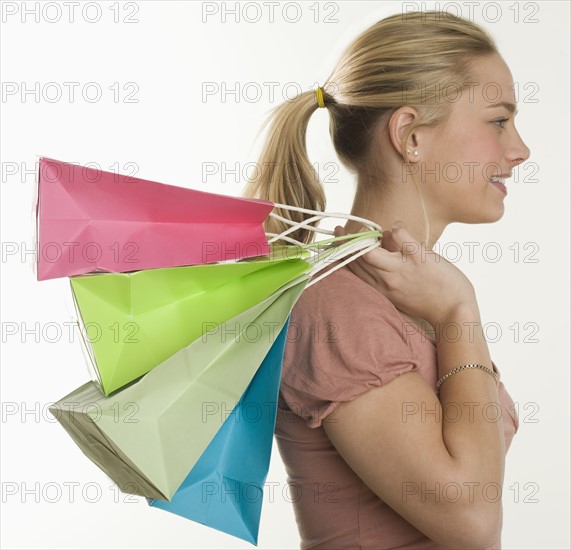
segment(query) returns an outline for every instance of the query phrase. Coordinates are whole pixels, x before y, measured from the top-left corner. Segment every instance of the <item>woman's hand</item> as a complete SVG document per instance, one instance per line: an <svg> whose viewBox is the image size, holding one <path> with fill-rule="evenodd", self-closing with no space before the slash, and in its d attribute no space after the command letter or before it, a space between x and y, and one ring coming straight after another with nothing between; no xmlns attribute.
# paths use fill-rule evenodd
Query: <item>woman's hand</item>
<svg viewBox="0 0 571 550"><path fill-rule="evenodd" d="M422 247L410 234L404 222L398 221L393 226L393 231L383 231L382 245L349 263L348 267L356 275L382 293L399 309L413 316L425 319L432 325L442 321L456 309L459 305L476 299L473 285L461 271L443 257L432 251L427 251L423 243ZM347 231L338 225L334 230L335 236L347 235Z"/></svg>

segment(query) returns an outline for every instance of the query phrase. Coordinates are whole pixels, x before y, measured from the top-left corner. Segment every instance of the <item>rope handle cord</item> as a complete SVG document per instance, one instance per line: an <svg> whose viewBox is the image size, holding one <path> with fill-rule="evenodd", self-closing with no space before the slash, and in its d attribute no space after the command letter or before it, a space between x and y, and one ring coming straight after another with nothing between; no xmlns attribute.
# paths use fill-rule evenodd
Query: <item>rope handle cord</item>
<svg viewBox="0 0 571 550"><path fill-rule="evenodd" d="M380 225L370 220L356 216L343 213L323 212L276 203L275 207L314 215L310 218L300 222L295 222L270 211L271 216L291 226L279 234L266 232L266 237L272 237L267 241L270 245L279 240L283 240L297 246L302 251L313 253L311 257L305 260L313 266L309 272L311 280L306 286L307 288L354 260L379 246L383 231ZM358 221L371 230L331 238L309 243L303 243L287 235L301 228L328 235L334 235L334 231L316 227L308 224L326 218L333 218ZM353 255L331 269L315 278L314 275L323 269L329 263L339 260L353 254ZM333 244L338 241L349 241L339 246Z"/></svg>

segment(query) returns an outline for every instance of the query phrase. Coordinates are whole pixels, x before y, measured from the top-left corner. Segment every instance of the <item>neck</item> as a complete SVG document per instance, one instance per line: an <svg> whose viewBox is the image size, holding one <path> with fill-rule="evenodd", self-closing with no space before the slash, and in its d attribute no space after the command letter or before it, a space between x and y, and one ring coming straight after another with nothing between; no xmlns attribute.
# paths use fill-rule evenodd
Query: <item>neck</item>
<svg viewBox="0 0 571 550"><path fill-rule="evenodd" d="M398 220L404 221L409 232L416 241L425 245L427 250L432 250L434 245L441 236L447 224L438 217L433 214L431 206L425 201L426 215L423 208L416 188L412 182L398 184L403 186L396 192L372 195L363 191L364 186L360 185L352 207L351 214L376 222L385 230L390 230L394 222ZM350 219L344 227L350 233L359 231L361 224ZM429 228L428 237L426 233L426 221L427 217Z"/></svg>

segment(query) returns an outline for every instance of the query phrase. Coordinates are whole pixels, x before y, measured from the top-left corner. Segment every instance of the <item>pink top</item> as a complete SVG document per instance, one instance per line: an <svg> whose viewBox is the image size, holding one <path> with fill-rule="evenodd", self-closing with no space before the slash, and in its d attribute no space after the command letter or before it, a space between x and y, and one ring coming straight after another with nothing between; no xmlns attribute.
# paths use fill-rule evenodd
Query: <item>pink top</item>
<svg viewBox="0 0 571 550"><path fill-rule="evenodd" d="M370 389L387 383L403 373L417 370L436 393L437 371L436 344L409 323L406 338L402 337L404 318L387 298L344 266L304 291L292 311L284 357L275 432L278 448L288 475L289 491L301 539L300 548L386 549L393 548L440 548L375 495L348 466L328 438L321 424L325 417L335 411L339 402L351 400ZM520 424L512 400L500 380L498 385L504 428L506 453ZM501 532L494 547L501 548Z"/></svg>

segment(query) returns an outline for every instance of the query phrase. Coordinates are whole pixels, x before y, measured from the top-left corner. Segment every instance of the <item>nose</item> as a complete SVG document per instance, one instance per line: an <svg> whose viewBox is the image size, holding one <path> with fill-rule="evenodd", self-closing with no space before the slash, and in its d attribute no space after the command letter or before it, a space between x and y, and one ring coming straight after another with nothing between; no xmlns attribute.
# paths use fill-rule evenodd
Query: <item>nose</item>
<svg viewBox="0 0 571 550"><path fill-rule="evenodd" d="M514 127L515 136L508 153L510 164L514 167L524 162L529 158L530 154L530 150L524 142L521 137L517 130Z"/></svg>

